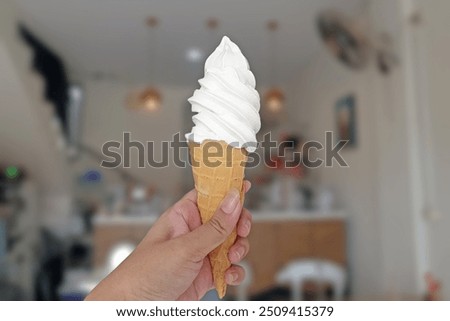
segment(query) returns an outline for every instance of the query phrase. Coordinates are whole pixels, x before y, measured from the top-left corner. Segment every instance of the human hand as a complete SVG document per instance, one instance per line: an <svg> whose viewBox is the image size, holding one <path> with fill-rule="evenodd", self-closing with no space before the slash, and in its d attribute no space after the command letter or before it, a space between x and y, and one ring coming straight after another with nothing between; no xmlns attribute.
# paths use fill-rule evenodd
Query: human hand
<svg viewBox="0 0 450 321"><path fill-rule="evenodd" d="M241 207L238 190L233 189L224 199L212 219L202 226L196 201L197 197L196 191L192 190L163 214L153 226L131 255L98 285L88 296L85 300L199 300L214 286L208 254L225 240L235 227L237 228L237 238L235 243L230 249L228 256L233 265L226 271L225 278L228 285L238 285L243 281L245 274L244 269L237 265L247 254L249 250L249 244L247 237L250 231L252 218L250 212ZM243 187L246 193L250 188L250 182L245 181Z"/></svg>

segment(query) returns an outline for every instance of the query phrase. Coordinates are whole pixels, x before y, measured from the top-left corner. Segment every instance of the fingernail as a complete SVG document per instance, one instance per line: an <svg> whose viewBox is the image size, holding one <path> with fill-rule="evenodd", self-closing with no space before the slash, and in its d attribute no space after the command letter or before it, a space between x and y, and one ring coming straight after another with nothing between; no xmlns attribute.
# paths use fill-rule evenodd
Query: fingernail
<svg viewBox="0 0 450 321"><path fill-rule="evenodd" d="M245 251L244 247L239 247L236 252L239 260L243 257Z"/></svg>
<svg viewBox="0 0 450 321"><path fill-rule="evenodd" d="M251 224L249 220L246 220L244 224L245 226L246 232L249 232L251 227Z"/></svg>
<svg viewBox="0 0 450 321"><path fill-rule="evenodd" d="M235 273L231 273L226 275L226 279L227 283L232 283L236 281L238 277L239 276Z"/></svg>
<svg viewBox="0 0 450 321"><path fill-rule="evenodd" d="M230 191L223 201L221 207L222 211L228 214L229 214L233 213L237 206L238 206L240 197L239 192L234 188L230 190Z"/></svg>

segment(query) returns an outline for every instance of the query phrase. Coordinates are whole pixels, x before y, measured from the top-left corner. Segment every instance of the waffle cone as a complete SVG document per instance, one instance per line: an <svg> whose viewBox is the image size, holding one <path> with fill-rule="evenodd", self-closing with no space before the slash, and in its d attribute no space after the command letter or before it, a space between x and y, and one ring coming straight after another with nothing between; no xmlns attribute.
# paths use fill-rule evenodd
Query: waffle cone
<svg viewBox="0 0 450 321"><path fill-rule="evenodd" d="M198 206L203 224L210 220L216 211L220 204L231 188L235 188L240 192L241 202L244 201L243 181L244 177L245 164L247 160L247 153L245 149L235 148L222 141L205 141L201 144L189 143L193 174L196 189L198 194L197 199ZM234 243L236 239L236 229L230 235L222 244L212 251L209 255L215 287L220 298L224 297L227 287L225 279L225 272L231 265L228 256L229 249Z"/></svg>

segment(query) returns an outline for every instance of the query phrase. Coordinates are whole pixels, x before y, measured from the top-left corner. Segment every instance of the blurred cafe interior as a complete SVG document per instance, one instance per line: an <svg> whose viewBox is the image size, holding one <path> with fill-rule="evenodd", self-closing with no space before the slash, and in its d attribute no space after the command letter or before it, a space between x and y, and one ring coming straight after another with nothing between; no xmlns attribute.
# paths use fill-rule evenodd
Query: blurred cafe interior
<svg viewBox="0 0 450 321"><path fill-rule="evenodd" d="M205 60L225 34L240 47L256 77L260 97L262 126L258 139L269 133L274 141L284 141L285 157L270 157L272 166L264 162L245 171L253 186L245 201L253 216L250 252L243 264L247 275L244 283L229 290L224 300L450 300L450 148L450 109L447 101L450 81L449 1L445 0L188 0L75 0L1 0L0 5L0 300L80 300L133 250L162 212L193 187L191 167L178 167L171 161L166 167L139 166L138 148L129 149L130 164L109 169L102 166L104 144L112 141L123 142L125 132L133 142L154 142L153 159L162 160L161 142L171 142L178 132L183 138L192 126L191 106L187 101L203 76ZM341 140L348 141L338 152L346 164L329 157L327 148L310 149L309 158L330 160L319 166L309 166L305 160L293 167L287 166L287 157L302 152L309 141L328 147ZM215 291L210 291L203 300L218 300Z"/></svg>

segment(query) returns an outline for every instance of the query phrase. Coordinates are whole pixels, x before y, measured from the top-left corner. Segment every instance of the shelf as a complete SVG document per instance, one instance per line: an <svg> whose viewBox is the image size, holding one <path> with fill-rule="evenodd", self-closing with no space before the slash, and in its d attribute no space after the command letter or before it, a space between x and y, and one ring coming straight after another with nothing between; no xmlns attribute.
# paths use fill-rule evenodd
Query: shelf
<svg viewBox="0 0 450 321"><path fill-rule="evenodd" d="M326 211L320 211L316 210L310 211L288 211L266 210L262 211L258 210L251 211L253 217L253 221L262 222L266 221L270 222L283 221L317 221L334 219L339 220L346 220L346 214L342 211L338 210ZM112 214L114 215L101 214L97 215L94 220L94 224L98 226L107 225L152 225L159 217L159 215L155 213L147 215L132 215Z"/></svg>

